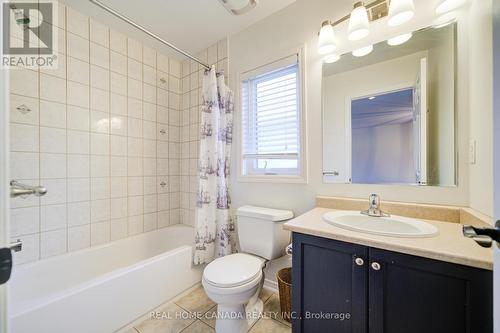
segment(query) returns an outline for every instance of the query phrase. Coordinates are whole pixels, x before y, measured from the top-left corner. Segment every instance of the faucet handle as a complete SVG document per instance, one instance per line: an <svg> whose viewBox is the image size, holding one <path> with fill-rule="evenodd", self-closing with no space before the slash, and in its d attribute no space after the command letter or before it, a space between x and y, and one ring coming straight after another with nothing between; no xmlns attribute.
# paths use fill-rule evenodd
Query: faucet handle
<svg viewBox="0 0 500 333"><path fill-rule="evenodd" d="M391 216L388 214L383 212L380 208L380 199L379 195L375 194L371 194L369 197L369 206L368 210L360 212L363 214L374 217L386 217Z"/></svg>

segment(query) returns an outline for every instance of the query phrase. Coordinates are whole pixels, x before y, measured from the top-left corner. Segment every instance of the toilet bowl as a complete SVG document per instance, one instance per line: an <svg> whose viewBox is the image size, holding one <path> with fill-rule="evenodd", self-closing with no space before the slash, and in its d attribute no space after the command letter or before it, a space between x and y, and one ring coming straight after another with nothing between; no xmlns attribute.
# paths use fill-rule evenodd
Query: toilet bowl
<svg viewBox="0 0 500 333"><path fill-rule="evenodd" d="M232 254L215 260L205 267L202 279L202 284L209 298L217 304L216 333L245 333L262 313L263 303L259 296L264 280L263 269L267 260L274 259L283 255L284 251L290 240L290 232L283 230L283 224L293 216L293 212L250 206L244 206L237 210L237 222L241 253Z"/></svg>
<svg viewBox="0 0 500 333"><path fill-rule="evenodd" d="M217 259L208 265L205 270L202 279L202 284L209 298L218 304L216 326L216 332L222 333L229 332L246 332L251 323L257 316L253 315L249 316L247 311L255 315L260 307L261 312L263 305L257 302L263 303L258 297L262 286L263 278L263 274L262 269L265 261L260 258L247 254L238 253ZM248 303L256 294L257 296L252 305Z"/></svg>

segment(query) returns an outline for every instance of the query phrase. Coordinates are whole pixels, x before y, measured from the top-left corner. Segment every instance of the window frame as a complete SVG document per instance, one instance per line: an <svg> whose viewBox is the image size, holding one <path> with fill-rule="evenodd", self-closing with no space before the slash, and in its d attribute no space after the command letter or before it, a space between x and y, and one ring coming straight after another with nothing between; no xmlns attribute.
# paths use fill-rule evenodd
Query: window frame
<svg viewBox="0 0 500 333"><path fill-rule="evenodd" d="M306 154L306 118L305 87L306 87L304 66L305 62L305 57L304 46L276 55L263 58L257 61L238 73L237 88L237 97L238 119L237 123L239 132L237 146L237 166L238 170L237 181L242 182L247 182L290 183L307 183L307 170L308 168ZM245 174L244 172L247 162L243 157L244 134L245 130L243 127L243 112L242 98L241 94L245 77L248 77L248 73L260 70L271 72L277 69L274 65L279 62L296 54L298 61L298 101L299 143L299 155L297 159L299 169L297 175L289 174L280 174L279 172L287 169L267 169L268 173L259 172L258 169L251 168L255 173ZM297 169L289 169L294 171Z"/></svg>

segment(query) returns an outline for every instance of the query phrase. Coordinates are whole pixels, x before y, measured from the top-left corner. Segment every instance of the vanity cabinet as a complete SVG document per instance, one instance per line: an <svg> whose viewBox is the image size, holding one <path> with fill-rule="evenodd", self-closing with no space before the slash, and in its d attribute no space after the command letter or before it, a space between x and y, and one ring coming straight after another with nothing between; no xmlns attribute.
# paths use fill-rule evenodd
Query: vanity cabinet
<svg viewBox="0 0 500 333"><path fill-rule="evenodd" d="M318 333L323 332L348 333L467 333L492 333L492 303L492 272L485 270L367 247L298 233L293 233L293 279L292 294L293 300L292 327L294 333Z"/></svg>

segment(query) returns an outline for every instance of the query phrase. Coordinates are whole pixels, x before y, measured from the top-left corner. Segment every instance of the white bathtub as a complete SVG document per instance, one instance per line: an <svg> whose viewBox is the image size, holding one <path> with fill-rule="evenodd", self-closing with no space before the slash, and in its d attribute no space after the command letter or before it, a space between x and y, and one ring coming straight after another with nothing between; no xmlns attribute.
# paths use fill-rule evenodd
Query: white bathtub
<svg viewBox="0 0 500 333"><path fill-rule="evenodd" d="M9 312L12 333L112 333L144 314L200 282L202 270L191 266L193 227L177 225L96 247L16 267L9 285L10 301Z"/></svg>

